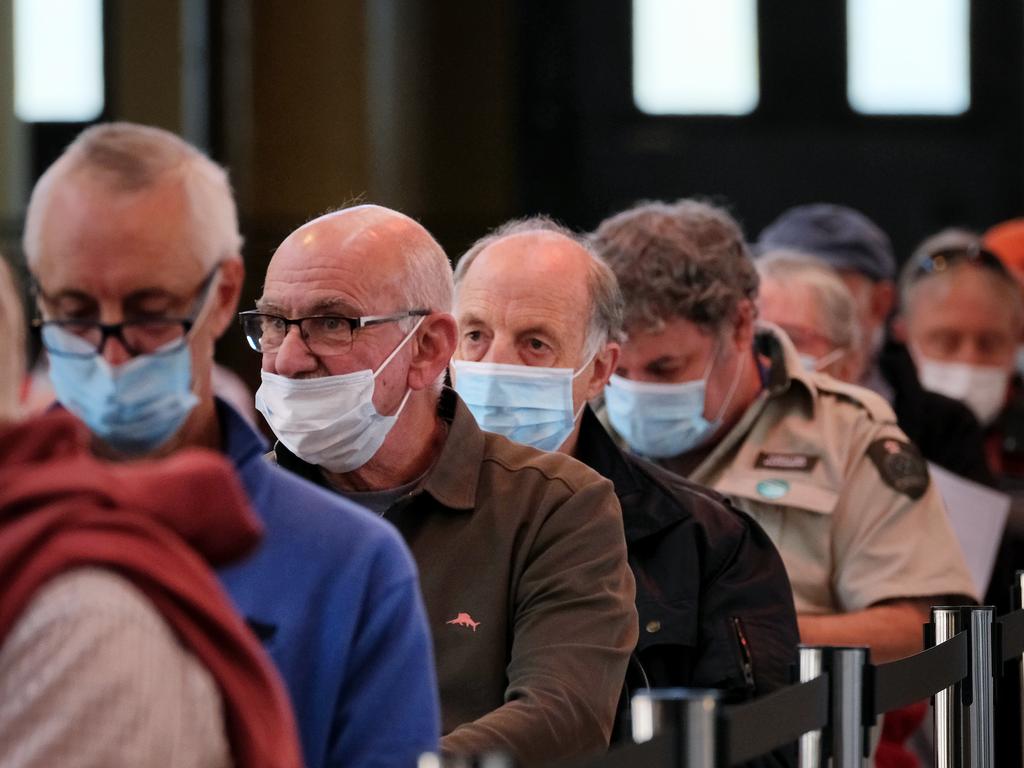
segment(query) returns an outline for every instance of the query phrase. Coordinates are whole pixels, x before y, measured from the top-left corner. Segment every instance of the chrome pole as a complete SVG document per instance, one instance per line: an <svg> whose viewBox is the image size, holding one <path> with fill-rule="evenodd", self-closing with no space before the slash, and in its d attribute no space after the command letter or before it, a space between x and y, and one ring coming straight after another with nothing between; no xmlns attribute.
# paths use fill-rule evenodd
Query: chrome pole
<svg viewBox="0 0 1024 768"><path fill-rule="evenodd" d="M934 740L936 768L962 768L963 752L961 727L963 718L961 685L959 683L935 694L934 701ZM934 629L933 638L933 647L949 640L962 629L962 613L959 607L932 607L931 617Z"/></svg>
<svg viewBox="0 0 1024 768"><path fill-rule="evenodd" d="M831 648L830 673L833 681L832 692L832 765L836 768L863 768L866 763L865 747L864 698L863 682L865 665L868 661L868 649L864 647Z"/></svg>
<svg viewBox="0 0 1024 768"><path fill-rule="evenodd" d="M970 768L994 768L994 738L993 717L994 713L993 690L993 634L994 606L983 606L969 608L971 660L971 702L968 707L967 718Z"/></svg>
<svg viewBox="0 0 1024 768"><path fill-rule="evenodd" d="M800 737L798 744L798 768L824 768L825 764L824 756L822 752L822 730L808 731ZM824 650L820 647L806 646L800 645L799 650L799 683L805 683L822 675L824 659Z"/></svg>
<svg viewBox="0 0 1024 768"><path fill-rule="evenodd" d="M674 688L641 690L631 700L631 711L633 738L636 743L643 743L670 729L675 729L677 736L677 754L682 757L681 768L715 768L717 753L717 714L720 691L701 689Z"/></svg>

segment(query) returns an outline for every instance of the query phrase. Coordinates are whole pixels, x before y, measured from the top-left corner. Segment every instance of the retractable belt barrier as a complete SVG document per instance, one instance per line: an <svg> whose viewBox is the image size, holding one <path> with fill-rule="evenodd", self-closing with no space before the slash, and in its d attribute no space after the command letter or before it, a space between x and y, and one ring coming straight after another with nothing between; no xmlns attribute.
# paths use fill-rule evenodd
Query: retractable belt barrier
<svg viewBox="0 0 1024 768"><path fill-rule="evenodd" d="M1015 612L996 618L991 606L941 606L932 608L931 622L925 626L926 650L909 657L877 666L870 664L867 647L801 646L796 683L741 705L723 705L718 691L695 689L650 689L636 693L632 702L634 744L620 746L599 757L559 763L559 768L615 768L641 765L656 768L724 768L742 764L798 742L798 768L863 768L869 753L868 729L886 712L932 697L937 768L993 768L994 678L1001 676L1004 663L1024 660L1024 571L1017 571L1014 587ZM432 755L421 758L420 768L512 765L483 759L440 759ZM1024 662L1022 666L1022 708L1024 713Z"/></svg>

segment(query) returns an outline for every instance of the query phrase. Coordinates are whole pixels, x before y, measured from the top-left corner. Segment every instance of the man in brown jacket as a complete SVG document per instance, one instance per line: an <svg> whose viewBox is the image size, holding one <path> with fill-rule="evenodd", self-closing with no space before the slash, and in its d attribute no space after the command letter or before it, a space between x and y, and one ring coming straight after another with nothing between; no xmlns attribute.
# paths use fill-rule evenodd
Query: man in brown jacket
<svg viewBox="0 0 1024 768"><path fill-rule="evenodd" d="M539 451L481 430L455 393L440 386L456 343L451 267L442 250L423 227L402 214L375 206L358 206L323 216L301 227L284 241L271 261L257 311L241 315L248 341L263 357L263 382L256 401L280 440L275 449L279 464L382 514L402 531L417 561L434 643L442 706L443 751L462 755L500 749L526 765L598 751L607 745L628 659L638 637L633 580L628 567L619 507L611 483L567 456Z"/></svg>

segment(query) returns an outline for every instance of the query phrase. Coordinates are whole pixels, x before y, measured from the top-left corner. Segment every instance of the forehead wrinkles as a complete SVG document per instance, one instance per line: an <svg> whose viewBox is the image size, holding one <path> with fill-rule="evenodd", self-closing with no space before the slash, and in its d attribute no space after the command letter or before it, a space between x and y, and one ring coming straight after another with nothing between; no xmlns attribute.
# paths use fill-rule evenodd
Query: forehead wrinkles
<svg viewBox="0 0 1024 768"><path fill-rule="evenodd" d="M589 309L572 298L572 291L549 290L542 289L531 291L517 290L487 281L471 281L467 279L460 287L458 301L459 320L464 321L469 314L500 330L515 333L528 329L545 328L560 335L562 343L582 345L589 322Z"/></svg>

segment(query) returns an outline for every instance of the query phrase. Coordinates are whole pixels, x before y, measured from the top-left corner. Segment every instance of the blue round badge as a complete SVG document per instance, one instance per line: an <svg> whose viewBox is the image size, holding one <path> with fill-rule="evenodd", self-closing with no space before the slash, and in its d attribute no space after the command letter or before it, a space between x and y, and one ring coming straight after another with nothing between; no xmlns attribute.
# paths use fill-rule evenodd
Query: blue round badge
<svg viewBox="0 0 1024 768"><path fill-rule="evenodd" d="M757 492L762 496L771 500L776 500L781 498L788 493L790 487L787 481L779 479L771 479L759 482L756 487Z"/></svg>

